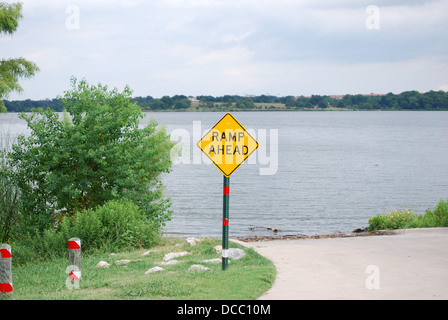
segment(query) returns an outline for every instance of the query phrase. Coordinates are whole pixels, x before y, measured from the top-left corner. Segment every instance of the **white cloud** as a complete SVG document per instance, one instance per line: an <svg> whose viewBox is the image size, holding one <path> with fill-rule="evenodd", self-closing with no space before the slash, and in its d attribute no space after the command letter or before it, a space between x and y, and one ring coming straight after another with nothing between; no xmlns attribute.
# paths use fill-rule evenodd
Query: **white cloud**
<svg viewBox="0 0 448 320"><path fill-rule="evenodd" d="M140 5L140 1L136 0L124 0L120 1L120 3L121 6L126 8L127 7L135 7L139 5Z"/></svg>
<svg viewBox="0 0 448 320"><path fill-rule="evenodd" d="M77 1L69 0L56 0L58 1L50 0L20 0L23 4L24 9L30 10L46 8L47 9L64 8L73 5L77 6L81 8L101 8L99 7L107 8L119 6L122 7L134 7L139 5L143 1L137 0L75 0ZM17 0L10 0L6 2L17 2Z"/></svg>
<svg viewBox="0 0 448 320"><path fill-rule="evenodd" d="M190 15L185 15L187 16L176 17L167 21L163 28L162 32L177 32L185 30L184 28L189 27L187 26L191 24L195 21L195 17Z"/></svg>
<svg viewBox="0 0 448 320"><path fill-rule="evenodd" d="M255 30L251 30L240 34L228 33L221 36L222 41L226 43L233 42L240 42L242 41L251 35L255 33Z"/></svg>
<svg viewBox="0 0 448 320"><path fill-rule="evenodd" d="M104 59L106 57L101 53L91 53L87 55L88 58L93 60L100 61Z"/></svg>
<svg viewBox="0 0 448 320"><path fill-rule="evenodd" d="M66 55L60 52L58 48L45 48L43 49L23 54L23 57L27 59L36 63L39 67L42 72L58 71L58 69L69 61L69 57Z"/></svg>
<svg viewBox="0 0 448 320"><path fill-rule="evenodd" d="M206 52L199 56L194 59L195 65L207 66L211 64L220 65L221 68L224 68L229 65L239 65L247 63L251 60L254 55L254 52L242 46L236 46L232 47L218 50L213 50Z"/></svg>
<svg viewBox="0 0 448 320"><path fill-rule="evenodd" d="M448 1L442 1L428 2L424 1L412 6L408 5L391 5L378 8L380 8L381 19L385 28L392 32L397 29L402 31L406 30L410 31L425 28L442 27L442 25L447 25Z"/></svg>
<svg viewBox="0 0 448 320"><path fill-rule="evenodd" d="M24 0L24 16L17 32L11 37L0 37L1 57L25 56L39 65L42 70L36 78L24 82L25 94L33 98L53 97L60 92L61 85L67 88L70 75L85 76L89 82L100 81L105 84L128 83L138 95L191 94L205 94L216 95L230 93L333 94L355 92L401 91L408 88L423 91L437 88L446 83L447 59L448 0L419 1L391 0L377 0L381 22L379 30L368 30L365 24L367 16L365 9L372 1L328 0L319 1L275 0L163 0L151 1L129 0ZM70 5L79 6L80 28L75 30L66 29L66 8Z"/></svg>
<svg viewBox="0 0 448 320"><path fill-rule="evenodd" d="M155 2L159 6L175 7L180 8L184 8L213 7L222 6L226 3L225 1L215 0L159 0Z"/></svg>

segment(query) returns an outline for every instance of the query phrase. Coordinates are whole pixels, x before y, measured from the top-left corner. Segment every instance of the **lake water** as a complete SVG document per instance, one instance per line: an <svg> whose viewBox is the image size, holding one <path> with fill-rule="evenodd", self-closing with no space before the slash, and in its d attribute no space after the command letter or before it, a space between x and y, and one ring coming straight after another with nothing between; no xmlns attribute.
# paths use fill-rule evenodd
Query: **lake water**
<svg viewBox="0 0 448 320"><path fill-rule="evenodd" d="M270 227L278 229L280 235L299 234L309 235L351 231L356 228L367 226L369 217L396 209L413 208L415 213L423 213L428 208L432 209L440 199L448 199L448 112L364 112L348 111L344 112L233 112L234 117L260 142L259 150L230 177L230 236L240 236L271 233L265 228ZM223 176L217 168L204 159L195 143L225 114L221 113L170 113L147 113L140 125L144 126L150 116L165 125L168 132L182 141L184 148L171 173L163 177L166 187L166 195L172 199L173 219L166 225L166 233L172 235L195 236L220 236L222 232L222 190ZM12 140L18 133L27 133L26 124L15 114L0 115L0 132L4 139L8 133Z"/></svg>

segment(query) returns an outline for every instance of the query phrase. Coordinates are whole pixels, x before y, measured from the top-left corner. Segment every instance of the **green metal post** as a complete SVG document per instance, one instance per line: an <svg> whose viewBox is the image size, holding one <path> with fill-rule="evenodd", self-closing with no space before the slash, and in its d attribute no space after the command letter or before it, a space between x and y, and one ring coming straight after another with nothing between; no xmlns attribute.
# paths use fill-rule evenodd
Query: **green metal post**
<svg viewBox="0 0 448 320"><path fill-rule="evenodd" d="M229 226L229 191L230 178L225 176L224 175L223 190L223 225L222 248L222 270L226 270L228 263L228 248Z"/></svg>

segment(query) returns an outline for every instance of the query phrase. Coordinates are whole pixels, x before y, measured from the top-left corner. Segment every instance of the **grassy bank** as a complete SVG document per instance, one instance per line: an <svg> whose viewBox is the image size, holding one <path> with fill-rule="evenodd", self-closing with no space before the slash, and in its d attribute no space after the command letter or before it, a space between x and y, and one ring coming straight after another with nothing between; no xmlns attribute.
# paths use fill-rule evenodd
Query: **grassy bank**
<svg viewBox="0 0 448 320"><path fill-rule="evenodd" d="M369 219L369 224L368 229L372 231L375 230L398 229L419 228L448 227L448 201L441 199L437 205L435 206L433 210L428 209L424 214L415 214L412 208L410 208L399 210L394 210L387 214L377 215Z"/></svg>
<svg viewBox="0 0 448 320"><path fill-rule="evenodd" d="M213 248L221 242L217 239L204 239L195 246L185 245L183 239L173 238L164 238L160 245L151 249L149 255L142 255L146 250L138 250L120 253L113 255L109 253L85 255L82 259L82 280L79 289L67 289L66 282L68 276L66 272L69 262L67 257L53 259L44 262L30 263L17 267L13 267L13 281L14 291L11 297L4 297L0 299L25 300L128 300L164 299L187 300L203 299L212 300L228 300L255 299L271 287L275 278L275 268L272 262L259 255L251 249L244 249L247 255L239 260L230 260L227 271L222 271L221 264L204 263L203 260L221 257ZM166 270L144 275L146 271L156 266L155 262L161 262L165 253L187 251L192 254L175 259L180 262L175 265L161 266ZM211 270L202 272L187 272L188 268L194 264L201 264ZM95 268L99 261L106 261L111 265L107 268ZM128 259L133 261L125 265L116 265L115 261ZM238 247L233 242L229 247Z"/></svg>

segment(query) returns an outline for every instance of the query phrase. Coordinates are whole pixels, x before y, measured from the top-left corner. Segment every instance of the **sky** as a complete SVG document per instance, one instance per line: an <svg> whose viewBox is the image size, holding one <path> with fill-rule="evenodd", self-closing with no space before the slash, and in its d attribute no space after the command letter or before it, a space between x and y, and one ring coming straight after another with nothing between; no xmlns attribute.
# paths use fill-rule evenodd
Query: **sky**
<svg viewBox="0 0 448 320"><path fill-rule="evenodd" d="M8 100L39 99L53 99L70 89L70 77L83 79L92 84L102 84L122 90L126 84L133 90L133 96L150 96L157 98L179 94L188 96L259 95L294 96L384 93L399 93L410 90L425 92L432 90L448 90L448 0L351 0L157 0L151 1L129 0L21 0L24 6L18 30L12 36L0 35L0 58L23 57L36 63L41 71L33 78L19 81L25 91L21 94L11 93Z"/></svg>

